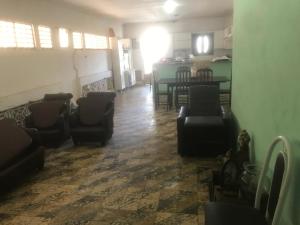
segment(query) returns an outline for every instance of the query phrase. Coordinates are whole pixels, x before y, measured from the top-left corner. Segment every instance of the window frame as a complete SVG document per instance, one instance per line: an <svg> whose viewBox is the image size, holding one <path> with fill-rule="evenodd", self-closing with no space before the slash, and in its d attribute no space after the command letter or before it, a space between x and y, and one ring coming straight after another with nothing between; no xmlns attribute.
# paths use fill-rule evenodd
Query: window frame
<svg viewBox="0 0 300 225"><path fill-rule="evenodd" d="M192 36L192 52L194 56L202 56L213 55L214 51L214 33L212 32L209 32L205 33L193 33ZM208 52L204 53L199 53L197 49L197 40L199 37L203 37L207 35L210 43Z"/></svg>

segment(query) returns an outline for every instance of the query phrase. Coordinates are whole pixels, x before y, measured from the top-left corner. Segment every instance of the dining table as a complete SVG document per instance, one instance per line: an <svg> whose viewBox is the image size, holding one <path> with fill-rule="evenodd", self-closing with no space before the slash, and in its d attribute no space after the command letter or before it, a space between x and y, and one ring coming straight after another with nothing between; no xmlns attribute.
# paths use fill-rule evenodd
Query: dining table
<svg viewBox="0 0 300 225"><path fill-rule="evenodd" d="M225 76L213 76L211 79L207 80L203 80L196 77L192 77L189 81L182 83L181 81L180 85L192 86L193 85L216 85L220 86L220 83L224 83L232 81L231 80ZM171 93L173 97L173 88L177 85L177 81L176 78L161 78L155 81L156 83L157 81L157 86L161 84L163 84L167 85L167 92L168 94ZM154 87L156 86L155 84Z"/></svg>

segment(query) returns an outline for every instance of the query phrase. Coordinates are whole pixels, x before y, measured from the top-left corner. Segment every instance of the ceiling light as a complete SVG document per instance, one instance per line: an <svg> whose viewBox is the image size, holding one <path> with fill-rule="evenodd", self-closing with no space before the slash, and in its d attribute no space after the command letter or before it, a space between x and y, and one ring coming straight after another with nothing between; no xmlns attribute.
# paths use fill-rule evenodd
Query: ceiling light
<svg viewBox="0 0 300 225"><path fill-rule="evenodd" d="M164 8L165 12L169 14L174 12L178 5L174 0L167 0L164 4Z"/></svg>

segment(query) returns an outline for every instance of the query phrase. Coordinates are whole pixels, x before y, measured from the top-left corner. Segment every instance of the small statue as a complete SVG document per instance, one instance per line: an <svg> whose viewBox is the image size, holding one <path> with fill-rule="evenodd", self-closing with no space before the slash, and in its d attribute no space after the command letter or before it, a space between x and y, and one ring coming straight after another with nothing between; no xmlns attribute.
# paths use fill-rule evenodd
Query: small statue
<svg viewBox="0 0 300 225"><path fill-rule="evenodd" d="M239 134L237 142L238 142L239 151L236 154L236 160L240 167L242 167L242 165L245 161L249 161L249 144L250 140L251 140L249 135L247 131L245 130L241 130L240 134Z"/></svg>

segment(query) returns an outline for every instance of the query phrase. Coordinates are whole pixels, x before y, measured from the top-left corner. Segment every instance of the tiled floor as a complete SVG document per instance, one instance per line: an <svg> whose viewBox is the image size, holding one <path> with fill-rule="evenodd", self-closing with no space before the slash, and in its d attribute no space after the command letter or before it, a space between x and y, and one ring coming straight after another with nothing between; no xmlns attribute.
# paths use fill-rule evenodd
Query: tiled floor
<svg viewBox="0 0 300 225"><path fill-rule="evenodd" d="M149 87L139 87L127 91L116 98L115 131L112 139L106 147L78 147L66 146L60 149L48 151L44 170L32 176L21 186L6 196L1 196L0 207L0 224L32 225L55 224L75 225L88 224L98 224L103 225L110 224L121 225L138 224L143 225L196 224L203 225L203 205L208 201L208 192L207 181L211 171L215 164L213 160L183 159L176 154L176 112L167 112L163 109L154 111Z"/></svg>

